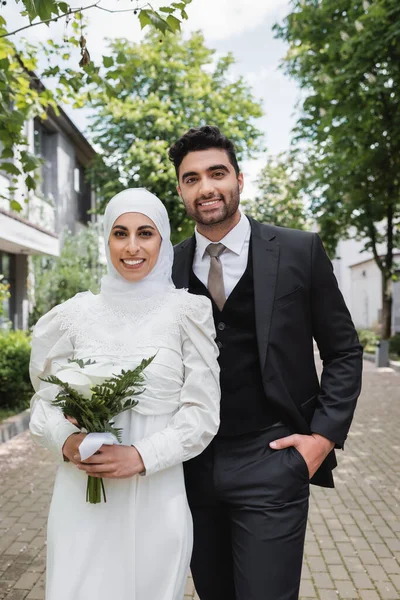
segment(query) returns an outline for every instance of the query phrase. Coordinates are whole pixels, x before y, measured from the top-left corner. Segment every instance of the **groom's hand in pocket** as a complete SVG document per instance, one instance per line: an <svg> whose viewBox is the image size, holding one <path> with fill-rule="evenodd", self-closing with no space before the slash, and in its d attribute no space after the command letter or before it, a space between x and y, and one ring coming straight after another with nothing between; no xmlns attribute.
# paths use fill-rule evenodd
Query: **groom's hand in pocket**
<svg viewBox="0 0 400 600"><path fill-rule="evenodd" d="M96 477L111 478L128 478L138 474L145 470L144 464L140 454L135 447L122 445L103 445L98 452L84 461L78 464L78 468L84 471L89 475Z"/></svg>
<svg viewBox="0 0 400 600"><path fill-rule="evenodd" d="M318 469L329 453L334 447L334 443L320 434L314 433L310 435L295 434L270 442L270 447L275 450L281 450L292 446L295 447L302 456L307 465L310 479Z"/></svg>

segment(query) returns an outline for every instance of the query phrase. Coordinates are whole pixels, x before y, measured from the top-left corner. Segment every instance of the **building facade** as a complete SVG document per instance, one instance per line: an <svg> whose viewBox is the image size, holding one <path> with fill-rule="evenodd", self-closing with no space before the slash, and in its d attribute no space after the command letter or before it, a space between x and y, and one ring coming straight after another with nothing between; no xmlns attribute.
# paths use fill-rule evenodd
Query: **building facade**
<svg viewBox="0 0 400 600"><path fill-rule="evenodd" d="M339 285L356 327L360 329L372 329L379 332L382 320L382 284L381 273L373 257L372 253L363 251L364 243L355 239L348 239L339 241L336 253L336 257L333 261L334 269ZM400 286L398 282L392 282L392 295L393 299L392 316L392 334L400 332ZM395 251L394 262L399 265L398 274L400 278L400 251ZM384 246L377 248L380 255L384 254Z"/></svg>
<svg viewBox="0 0 400 600"><path fill-rule="evenodd" d="M42 159L40 170L40 181L34 194L26 189L23 178L18 183L14 198L24 207L20 213L12 211L8 200L0 198L0 273L3 277L2 281L9 283L11 297L4 301L4 313L0 320L0 327L5 327L9 321L14 329L24 329L28 328L29 302L29 288L32 284L29 266L29 256L36 254L47 256L59 256L63 232L67 230L75 233L95 218L89 211L95 207L95 196L87 176L86 171L96 154L93 148L61 108L59 115L51 114L46 120L34 119L26 123L25 131L30 151ZM0 195L7 196L10 180L7 174L0 172Z"/></svg>

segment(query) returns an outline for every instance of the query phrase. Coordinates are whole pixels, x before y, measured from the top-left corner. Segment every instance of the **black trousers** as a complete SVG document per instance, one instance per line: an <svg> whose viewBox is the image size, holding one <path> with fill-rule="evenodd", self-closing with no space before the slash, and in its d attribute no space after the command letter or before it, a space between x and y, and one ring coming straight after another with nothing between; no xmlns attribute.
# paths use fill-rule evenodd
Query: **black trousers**
<svg viewBox="0 0 400 600"><path fill-rule="evenodd" d="M208 448L199 456L185 464L185 476L187 492L194 523L194 547L191 564L192 573L197 592L201 600L298 600L308 510L309 490L308 468L300 453L294 448L276 451L269 448L269 442L292 433L284 426L235 437L215 438Z"/></svg>

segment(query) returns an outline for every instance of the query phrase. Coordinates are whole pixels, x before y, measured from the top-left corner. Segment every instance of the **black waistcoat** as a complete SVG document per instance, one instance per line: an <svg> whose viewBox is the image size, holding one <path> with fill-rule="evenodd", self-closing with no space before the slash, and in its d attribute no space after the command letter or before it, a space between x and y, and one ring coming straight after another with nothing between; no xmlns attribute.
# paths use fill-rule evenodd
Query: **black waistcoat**
<svg viewBox="0 0 400 600"><path fill-rule="evenodd" d="M277 422L280 418L268 401L265 394L262 381L256 334L252 252L250 243L248 265L242 277L230 295L221 312L213 301L213 310L217 336L217 344L220 350L219 362L221 370L221 423L218 435L225 436L232 436L263 429ZM212 300L208 290L191 270L189 291L193 293L207 296Z"/></svg>

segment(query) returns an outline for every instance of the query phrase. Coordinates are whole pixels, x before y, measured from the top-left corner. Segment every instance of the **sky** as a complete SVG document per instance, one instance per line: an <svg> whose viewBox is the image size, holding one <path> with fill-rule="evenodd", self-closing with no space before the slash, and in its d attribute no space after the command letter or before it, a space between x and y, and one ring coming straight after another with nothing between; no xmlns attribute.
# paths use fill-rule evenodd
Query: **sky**
<svg viewBox="0 0 400 600"><path fill-rule="evenodd" d="M231 72L244 76L251 86L254 96L262 101L265 114L256 124L264 133L266 146L269 153L274 154L287 150L290 143L290 132L295 122L296 106L300 94L295 82L289 79L279 67L288 47L283 42L274 38L272 28L275 22L281 22L290 9L288 0L193 0L187 10L189 18L182 28L185 34L200 29L204 32L206 45L223 55L231 51L237 61ZM143 37L138 20L132 13L111 14L93 8L86 12L89 19L87 43L92 58L96 61L107 52L107 38L125 37L138 43ZM49 38L62 40L65 24L60 21L49 26L41 25L26 30L14 36L13 40L17 43L18 37L23 36L32 42ZM255 179L266 160L262 157L243 162L241 166L245 176L245 198L254 197L256 190ZM19 14L23 4L15 4L15 0L8 0L6 7L1 5L0 14L6 18L8 30L13 30L28 23ZM135 9L137 0L102 0L101 5L112 10ZM86 113L66 107L66 112L84 133L86 125ZM151 2L154 8L168 3L163 0ZM88 0L82 6L93 3ZM71 7L76 5L71 0ZM79 58L77 50L77 63Z"/></svg>

